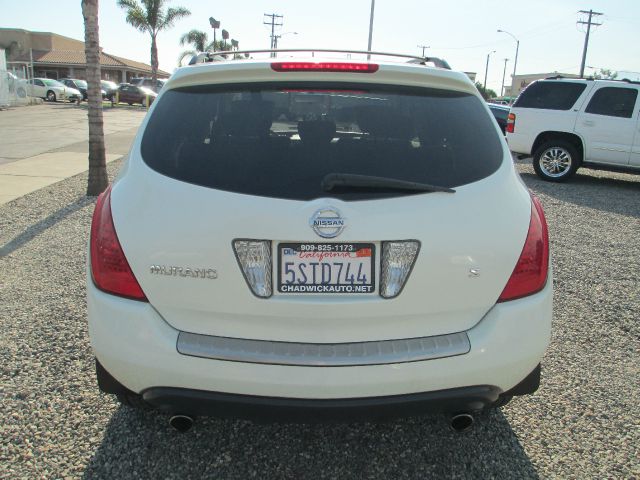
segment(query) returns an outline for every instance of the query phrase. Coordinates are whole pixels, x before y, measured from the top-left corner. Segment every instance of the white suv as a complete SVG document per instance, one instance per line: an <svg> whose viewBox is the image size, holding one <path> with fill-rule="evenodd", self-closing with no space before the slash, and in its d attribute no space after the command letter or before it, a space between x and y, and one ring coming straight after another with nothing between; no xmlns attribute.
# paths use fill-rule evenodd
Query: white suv
<svg viewBox="0 0 640 480"><path fill-rule="evenodd" d="M140 128L122 171L109 189L99 197L92 222L88 271L88 316L100 388L130 405L153 406L164 412L294 420L405 415L431 410L465 412L504 404L512 396L535 392L540 380L540 361L551 337L552 295L547 229L541 205L520 180L501 132L472 82L463 73L411 63L321 60L317 58L273 59L205 63L178 69L162 90Z"/></svg>
<svg viewBox="0 0 640 480"><path fill-rule="evenodd" d="M512 107L506 128L509 147L514 152L523 156L533 155L533 165L537 174L544 180L559 182L567 180L581 166L600 169L640 173L640 130L638 94L640 83L625 81L615 81L554 78L534 82L522 92Z"/></svg>

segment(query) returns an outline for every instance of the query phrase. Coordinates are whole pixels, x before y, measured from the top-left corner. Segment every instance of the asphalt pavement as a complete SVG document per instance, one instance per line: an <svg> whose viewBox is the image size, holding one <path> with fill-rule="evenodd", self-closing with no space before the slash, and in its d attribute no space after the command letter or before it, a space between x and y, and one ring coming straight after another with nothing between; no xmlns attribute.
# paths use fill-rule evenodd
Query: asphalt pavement
<svg viewBox="0 0 640 480"><path fill-rule="evenodd" d="M501 410L481 415L472 431L464 435L451 432L443 415L429 415L380 424L315 425L265 424L207 418L198 420L191 431L180 435L167 425L167 415L128 409L97 390L86 322L85 285L86 244L94 200L85 198L86 173L61 181L0 206L0 346L0 396L2 403L0 429L0 478L14 479L55 478L140 478L301 479L508 478L627 479L640 477L640 424L637 413L640 406L640 176L581 170L571 182L559 185L540 182L525 161L517 164L527 185L542 199L550 228L555 284L553 340L544 359L541 389L533 396L518 398ZM117 159L109 167L112 177L121 163Z"/></svg>
<svg viewBox="0 0 640 480"><path fill-rule="evenodd" d="M87 104L53 103L13 108L0 112L0 205L84 171L88 169L88 137ZM143 108L120 105L116 107L104 107L103 112L106 157L107 163L119 158L127 153L139 125L147 112Z"/></svg>

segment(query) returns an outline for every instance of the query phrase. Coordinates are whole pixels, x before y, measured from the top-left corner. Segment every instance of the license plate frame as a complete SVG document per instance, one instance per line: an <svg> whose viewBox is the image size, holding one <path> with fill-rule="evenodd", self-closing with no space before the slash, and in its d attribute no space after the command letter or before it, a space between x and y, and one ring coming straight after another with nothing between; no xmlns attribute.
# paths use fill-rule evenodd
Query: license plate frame
<svg viewBox="0 0 640 480"><path fill-rule="evenodd" d="M302 294L315 295L348 294L361 296L376 294L376 245L372 242L279 242L277 246L277 293L287 295L297 295ZM284 272L285 263L283 259L285 255L285 249L289 249L294 252L306 254L305 259L318 261L319 265L330 265L330 276L336 274L346 281L334 283L311 282L307 283L295 283L296 277L294 272L294 283L286 283L285 275L291 276L291 272ZM364 276L369 277L368 281L362 282L358 281L358 274L362 279L362 266L353 272L345 271L342 276L344 266L340 269L338 260L346 260L351 265L365 265L360 263L365 258L369 258L369 266L364 268ZM326 272L325 267L321 267L317 274L322 277L322 271ZM345 278L352 273L353 284ZM360 260L357 262L348 260L350 259ZM286 256L290 256L292 252L288 252Z"/></svg>

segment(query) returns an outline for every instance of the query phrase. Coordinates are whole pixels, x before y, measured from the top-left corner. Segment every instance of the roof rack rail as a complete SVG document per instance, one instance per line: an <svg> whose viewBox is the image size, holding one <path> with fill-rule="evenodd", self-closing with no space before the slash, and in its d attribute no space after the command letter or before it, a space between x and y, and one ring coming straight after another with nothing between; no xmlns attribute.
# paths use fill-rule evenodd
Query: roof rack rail
<svg viewBox="0 0 640 480"><path fill-rule="evenodd" d="M555 75L557 76L545 77L544 80L564 79L575 80L584 80L591 81L600 80L607 81L622 82L632 84L640 84L640 81L630 80L629 78L617 79L608 79L604 78L598 79L592 76L586 77L569 77L561 75Z"/></svg>
<svg viewBox="0 0 640 480"><path fill-rule="evenodd" d="M306 52L314 54L317 53L334 53L357 54L366 54L369 59L371 55L405 58L410 59L408 63L412 63L424 65L431 63L437 68L452 70L445 60L435 57L424 57L411 55L372 51L349 50L335 49L261 49L259 50L240 50L228 51L202 52L192 57L188 65L194 65L198 63L205 63L215 61L221 61L232 59L241 54L266 53L291 53Z"/></svg>

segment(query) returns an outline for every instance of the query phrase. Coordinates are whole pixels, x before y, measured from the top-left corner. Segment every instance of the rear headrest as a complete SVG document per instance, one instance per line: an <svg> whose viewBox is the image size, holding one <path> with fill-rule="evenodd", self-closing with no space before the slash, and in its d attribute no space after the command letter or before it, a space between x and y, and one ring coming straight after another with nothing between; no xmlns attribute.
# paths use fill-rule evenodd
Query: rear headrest
<svg viewBox="0 0 640 480"><path fill-rule="evenodd" d="M356 118L361 131L368 133L373 136L379 138L388 138L408 140L414 137L414 130L411 118L403 114L396 109L384 106L365 106L357 109Z"/></svg>
<svg viewBox="0 0 640 480"><path fill-rule="evenodd" d="M224 113L221 117L218 133L226 135L241 136L268 136L272 123L273 103L259 100L242 100L231 103L229 111Z"/></svg>
<svg viewBox="0 0 640 480"><path fill-rule="evenodd" d="M328 143L332 140L336 132L336 125L334 121L330 120L316 120L312 121L299 121L297 127L299 135L303 143L316 145Z"/></svg>

